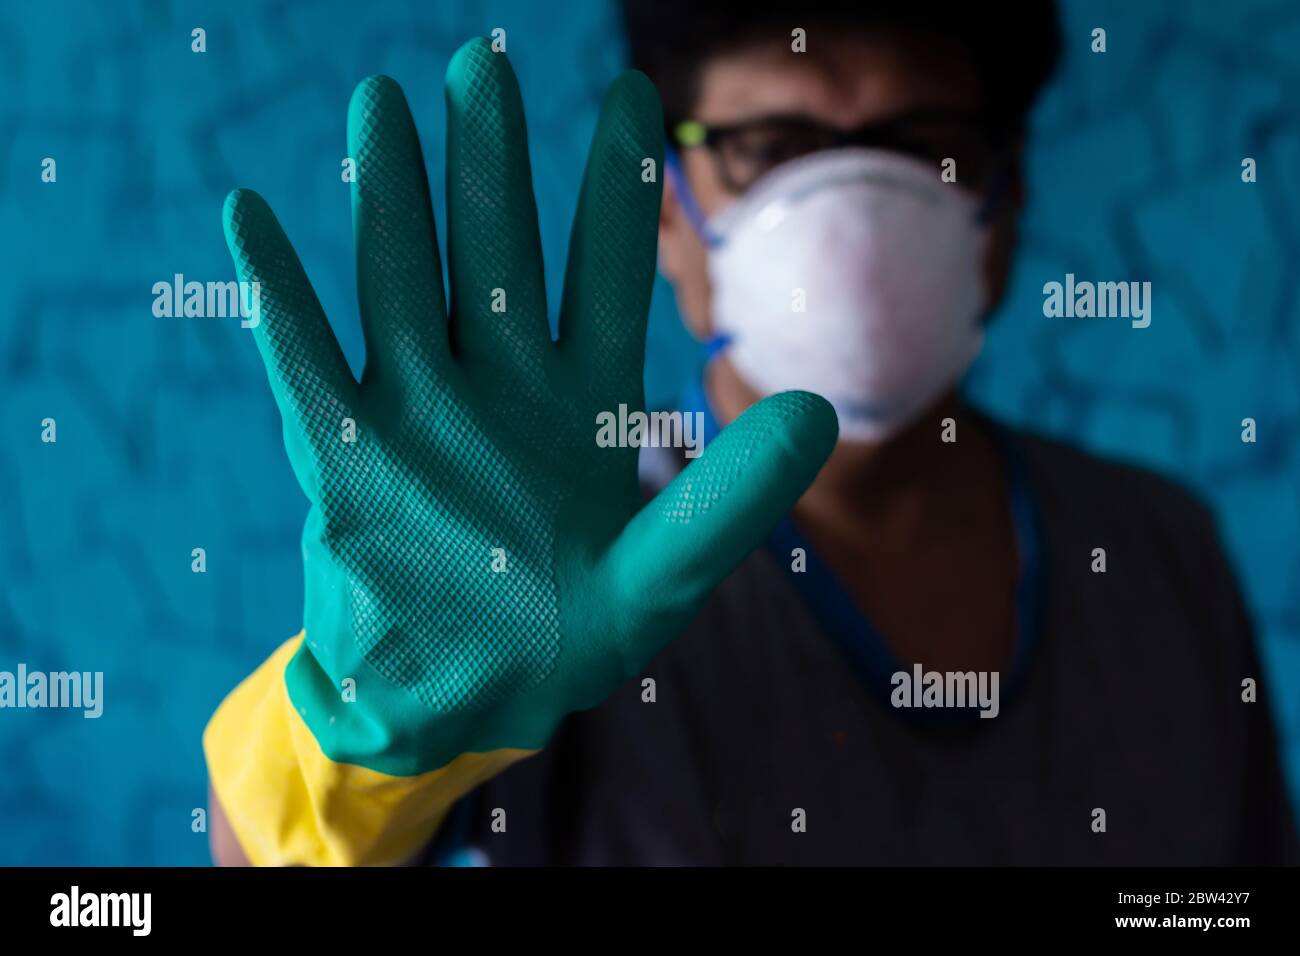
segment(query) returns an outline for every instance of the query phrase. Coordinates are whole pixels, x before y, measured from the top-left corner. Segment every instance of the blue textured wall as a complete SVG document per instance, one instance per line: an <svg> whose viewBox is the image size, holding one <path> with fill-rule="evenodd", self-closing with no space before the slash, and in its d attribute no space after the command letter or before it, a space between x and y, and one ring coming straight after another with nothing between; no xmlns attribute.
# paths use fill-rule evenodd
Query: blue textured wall
<svg viewBox="0 0 1300 956"><path fill-rule="evenodd" d="M220 228L221 199L236 184L256 188L272 202L297 247L354 365L359 361L347 189L339 180L348 94L361 76L384 71L403 83L418 120L442 218L442 68L462 40L502 25L524 92L550 283L558 290L567 227L599 96L622 55L611 10L603 3L467 2L6 3L0 17L0 531L0 669L104 670L106 709L99 721L60 711L0 711L0 863L197 863L206 860L205 836L190 832L190 812L206 802L199 734L218 699L300 623L298 539L305 506L284 458L275 411L250 337L232 321L153 318L151 285L178 272L201 281L233 277ZM1300 8L1277 2L1139 4L1113 2L1070 5L1068 66L1038 115L1024 247L1015 287L972 384L994 410L1181 477L1215 500L1265 640L1267 661L1290 695L1278 703L1292 758L1300 757L1300 486L1297 460L1300 114L1282 108L1300 101ZM1070 270L1083 277L1151 279L1156 287L1153 327L1044 320L1039 288ZM695 361L661 288L651 327L650 399L668 402ZM1260 183L1242 185L1238 166L1243 155L1258 159ZM1088 54L1088 30L1108 28L1109 53ZM1260 443L1242 445L1238 422L1258 418ZM58 444L40 443L39 422L58 419ZM190 573L191 548L207 549L208 574ZM58 184L40 183L40 161L58 160ZM192 27L207 29L208 53L190 53Z"/></svg>

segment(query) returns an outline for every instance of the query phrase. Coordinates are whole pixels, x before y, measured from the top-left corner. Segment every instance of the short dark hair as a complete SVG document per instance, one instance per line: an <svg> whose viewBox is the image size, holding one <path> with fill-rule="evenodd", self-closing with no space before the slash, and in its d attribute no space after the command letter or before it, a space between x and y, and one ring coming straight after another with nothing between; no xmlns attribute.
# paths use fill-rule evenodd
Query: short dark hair
<svg viewBox="0 0 1300 956"><path fill-rule="evenodd" d="M1054 72L1061 54L1060 26L1055 0L1021 0L994 7L971 0L949 3L933 0L622 0L622 16L632 66L646 73L660 91L668 130L688 117L695 101L700 68L709 58L777 35L787 40L794 26L825 25L863 30L888 29L952 42L966 52L981 81L994 134L1019 136L1035 100Z"/></svg>

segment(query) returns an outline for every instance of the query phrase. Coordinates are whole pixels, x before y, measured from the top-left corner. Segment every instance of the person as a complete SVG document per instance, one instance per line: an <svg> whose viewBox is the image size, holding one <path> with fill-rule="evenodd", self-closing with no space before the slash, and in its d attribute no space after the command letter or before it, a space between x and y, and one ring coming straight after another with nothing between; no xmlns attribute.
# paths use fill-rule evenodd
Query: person
<svg viewBox="0 0 1300 956"><path fill-rule="evenodd" d="M351 777L367 793L365 832L403 833L380 862L530 864L1078 864L1163 865L1295 863L1298 848L1268 708L1271 683L1260 665L1247 613L1207 507L1171 481L996 422L963 400L959 386L1007 283L1025 191L1020 167L1028 116L1061 51L1056 9L1046 0L1020 5L1014 32L975 9L910 2L715 3L624 0L630 58L660 92L666 147L657 262L708 362L684 405L704 415L707 446L700 463L664 449L641 452L646 483L706 495L704 483L682 485L767 403L800 388L822 395L837 415L838 435L818 468L779 516L745 519L761 531L737 561L687 562L696 577L711 568L725 579L681 621L680 636L629 670L590 707L570 714L506 761L486 757L441 797L379 797L391 783ZM358 862L338 850L340 823L296 855L255 843L287 843L297 816L348 816L357 792L308 800L295 762L318 759L302 734L270 755L221 743L220 710L207 734L213 784L214 854L219 862ZM241 741L264 732L267 711L250 705L224 736ZM777 445L818 430L813 411Z"/></svg>

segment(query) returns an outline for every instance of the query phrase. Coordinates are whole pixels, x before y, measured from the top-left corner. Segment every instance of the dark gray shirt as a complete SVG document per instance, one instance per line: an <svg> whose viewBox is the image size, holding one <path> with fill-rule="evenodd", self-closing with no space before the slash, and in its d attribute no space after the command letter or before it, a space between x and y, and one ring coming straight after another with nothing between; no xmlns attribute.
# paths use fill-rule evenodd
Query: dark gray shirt
<svg viewBox="0 0 1300 956"><path fill-rule="evenodd" d="M656 702L643 702L640 676L595 709L566 719L544 752L509 769L462 804L433 847L436 855L455 845L474 847L491 864L1071 864L1168 865L1296 862L1300 858L1269 712L1270 683L1259 662L1246 612L1207 509L1177 486L1146 471L1102 461L1056 442L1011 433L1036 505L1043 585L1038 632L1018 690L994 719L919 722L861 679L792 581L790 566L760 549L723 584L691 627L644 671L656 681ZM1243 679L1258 681L1258 702L1242 702ZM1107 573L1091 571L1095 547L1106 548ZM505 809L506 832L491 832L491 813ZM1096 809L1105 810L1105 832L1094 831ZM807 820L804 833L791 826L799 809Z"/></svg>

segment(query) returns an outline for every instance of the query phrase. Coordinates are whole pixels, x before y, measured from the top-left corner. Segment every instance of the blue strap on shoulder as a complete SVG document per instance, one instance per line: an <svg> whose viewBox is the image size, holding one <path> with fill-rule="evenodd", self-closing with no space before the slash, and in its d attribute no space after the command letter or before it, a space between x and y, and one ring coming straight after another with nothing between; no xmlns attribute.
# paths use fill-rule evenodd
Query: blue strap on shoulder
<svg viewBox="0 0 1300 956"><path fill-rule="evenodd" d="M806 572L792 575L793 582L815 620L838 647L861 682L887 706L893 689L892 675L912 670L901 663L866 615L787 516L769 538L768 547L777 561L788 567L793 548L802 548L806 557ZM1012 702L1022 688L1039 637L1044 586L1039 520L1026 470L1013 436L990 422L1007 472L1013 527L1021 566L1015 587L1015 638L1010 672L1001 683L999 694L1002 705ZM901 717L921 723L952 723L978 718L978 710L945 708L898 708Z"/></svg>
<svg viewBox="0 0 1300 956"><path fill-rule="evenodd" d="M839 648L853 672L869 691L888 707L894 673L911 670L900 662L878 631L789 517L784 518L769 538L766 547L781 568L789 567L794 549L803 549L805 571L792 574L794 586L820 628ZM1040 519L1021 452L1012 434L990 420L989 425L1006 469L1020 571L1015 588L1015 615L1016 633L1010 672L999 692L1003 704L1012 701L1023 685L1040 632L1044 587ZM906 718L923 723L965 721L979 716L975 709L913 709L899 710ZM706 444L720 431L701 385L696 384L686 393L687 407L704 413L704 440Z"/></svg>

